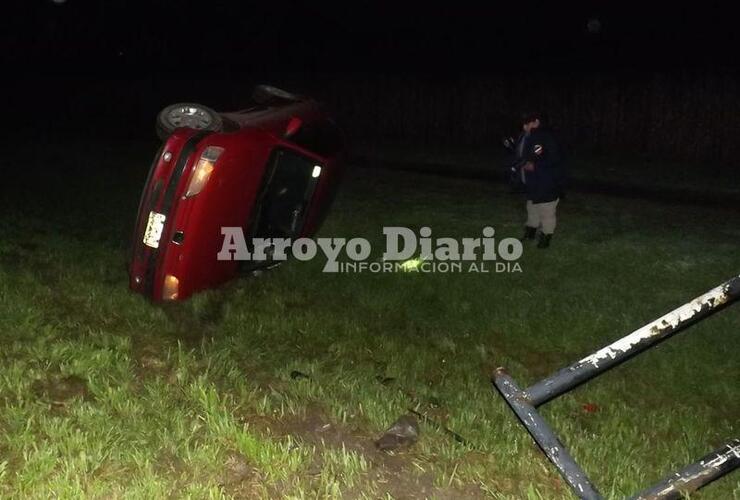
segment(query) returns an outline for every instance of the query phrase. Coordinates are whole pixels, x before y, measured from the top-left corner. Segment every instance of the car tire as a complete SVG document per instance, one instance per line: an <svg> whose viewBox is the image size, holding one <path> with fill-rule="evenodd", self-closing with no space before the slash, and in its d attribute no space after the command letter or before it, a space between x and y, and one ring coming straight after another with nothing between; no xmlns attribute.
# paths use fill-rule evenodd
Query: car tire
<svg viewBox="0 0 740 500"><path fill-rule="evenodd" d="M253 91L252 97L255 102L259 104L265 104L274 101L299 101L304 99L300 96L273 86L262 84L264 85L257 85Z"/></svg>
<svg viewBox="0 0 740 500"><path fill-rule="evenodd" d="M216 132L223 130L223 119L216 111L204 105L193 103L177 103L168 106L161 110L157 117L155 127L157 135L161 140L166 140L172 133L175 129L183 127Z"/></svg>

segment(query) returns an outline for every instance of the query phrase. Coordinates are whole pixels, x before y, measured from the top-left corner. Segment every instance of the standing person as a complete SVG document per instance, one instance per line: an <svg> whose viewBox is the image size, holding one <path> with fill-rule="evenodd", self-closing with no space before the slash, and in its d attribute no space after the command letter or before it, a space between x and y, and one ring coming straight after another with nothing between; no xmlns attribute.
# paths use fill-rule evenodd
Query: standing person
<svg viewBox="0 0 740 500"><path fill-rule="evenodd" d="M557 221L556 214L556 209L563 192L563 180L560 149L553 136L544 125L542 116L538 113L525 113L523 117L523 128L526 135L523 147L523 155L526 160L522 167L526 196L527 218L523 240L535 240L539 228L538 248L548 248L555 230Z"/></svg>

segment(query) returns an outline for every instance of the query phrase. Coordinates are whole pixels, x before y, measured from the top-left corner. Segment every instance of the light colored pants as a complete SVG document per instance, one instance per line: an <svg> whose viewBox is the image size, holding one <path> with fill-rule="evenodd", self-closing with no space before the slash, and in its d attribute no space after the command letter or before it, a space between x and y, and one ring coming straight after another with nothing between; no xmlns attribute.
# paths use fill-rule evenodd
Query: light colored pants
<svg viewBox="0 0 740 500"><path fill-rule="evenodd" d="M527 212L527 220L526 224L528 227L541 228L542 233L547 234L553 234L555 230L557 221L556 216L556 209L559 202L559 198L551 202L541 203L536 204L529 200L528 199L526 204Z"/></svg>

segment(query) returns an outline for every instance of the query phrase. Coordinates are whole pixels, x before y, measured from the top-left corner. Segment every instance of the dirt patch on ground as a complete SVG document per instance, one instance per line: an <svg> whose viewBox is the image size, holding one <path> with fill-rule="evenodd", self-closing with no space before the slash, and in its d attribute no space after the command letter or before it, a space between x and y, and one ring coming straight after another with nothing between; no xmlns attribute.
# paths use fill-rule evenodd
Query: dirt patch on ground
<svg viewBox="0 0 740 500"><path fill-rule="evenodd" d="M250 463L247 458L238 453L231 453L226 458L223 466L222 475L220 482L221 486L229 492L234 498L254 498L257 484L260 479L256 469Z"/></svg>
<svg viewBox="0 0 740 500"><path fill-rule="evenodd" d="M61 408L67 406L71 400L78 398L84 401L93 401L94 397L88 387L87 380L76 375L70 375L64 376L59 374L57 375L50 375L47 379L37 380L32 384L32 391L38 398L48 402L51 406Z"/></svg>
<svg viewBox="0 0 740 500"><path fill-rule="evenodd" d="M390 453L379 451L375 445L375 440L383 433L380 429L377 436L362 430L337 423L320 408L315 406L307 408L304 414L286 417L280 420L265 417L247 419L253 428L279 439L289 437L300 445L315 449L312 463L305 473L318 480L324 468L323 451L329 449L352 451L362 455L369 465L368 470L354 488L342 492L346 498L360 497L363 493L368 494L361 484L374 485L376 496L385 498L388 494L397 499L450 498L485 498L484 493L475 485L463 489L452 487L439 487L434 484L434 475L429 471L422 470L418 465L419 459L412 448ZM421 440L429 430L422 425Z"/></svg>
<svg viewBox="0 0 740 500"><path fill-rule="evenodd" d="M132 355L134 362L134 369L138 379L160 376L167 379L168 377L174 376L171 365L165 354L167 351L166 345L161 342L154 342L138 338L132 338Z"/></svg>
<svg viewBox="0 0 740 500"><path fill-rule="evenodd" d="M261 479L257 470L243 454L232 452L227 454L215 477L211 476L212 471L207 471L202 479L206 481L214 480L232 497L242 499L258 498L264 489L261 485ZM162 451L153 465L156 472L161 475L169 478L176 484L182 481L186 484L194 475L198 477L198 471L194 471L183 459L175 455L170 451Z"/></svg>

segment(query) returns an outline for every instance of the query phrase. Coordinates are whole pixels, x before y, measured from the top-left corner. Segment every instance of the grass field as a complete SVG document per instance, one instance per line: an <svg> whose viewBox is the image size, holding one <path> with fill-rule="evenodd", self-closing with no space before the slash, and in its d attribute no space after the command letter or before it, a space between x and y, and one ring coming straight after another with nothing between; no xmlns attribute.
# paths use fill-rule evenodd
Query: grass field
<svg viewBox="0 0 740 500"><path fill-rule="evenodd" d="M255 498L569 498L567 488L490 385L492 369L503 364L524 385L625 334L740 272L738 212L573 193L561 206L561 225L549 251L526 248L521 273L403 274L324 274L321 261L292 262L258 277L244 278L181 304L155 306L128 291L125 258L128 233L154 144L135 147L41 147L7 160L26 172L6 185L0 211L0 497L33 498ZM728 309L543 408L544 414L604 494L618 499L650 485L740 433L740 306ZM519 236L523 202L494 184L389 171L356 169L350 172L321 236L364 236L382 249L382 226L431 226L437 236L475 237L484 225L494 225L499 236ZM433 426L422 423L419 443L405 451L387 455L376 450L372 441L411 407L462 435L470 444L464 447ZM702 490L696 498L740 498L740 475L735 473ZM293 370L310 376L292 378Z"/></svg>

